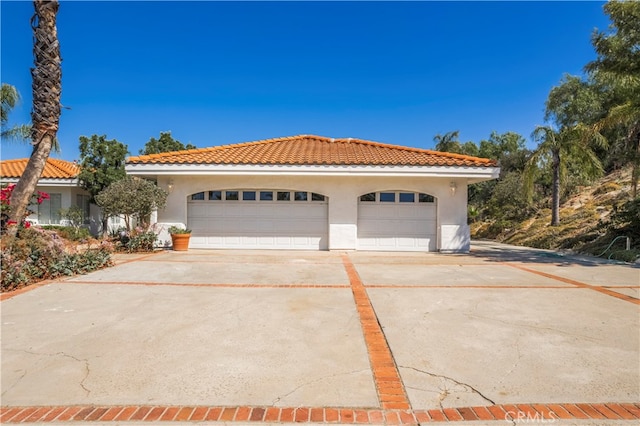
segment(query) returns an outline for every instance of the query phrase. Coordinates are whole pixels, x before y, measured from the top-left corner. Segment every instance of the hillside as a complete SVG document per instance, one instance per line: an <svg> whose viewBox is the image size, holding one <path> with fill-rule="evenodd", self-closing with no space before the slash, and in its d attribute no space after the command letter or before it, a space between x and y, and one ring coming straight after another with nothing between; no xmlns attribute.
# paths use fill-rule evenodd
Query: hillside
<svg viewBox="0 0 640 426"><path fill-rule="evenodd" d="M497 235L491 235L491 220L471 224L471 237L478 239L487 238L506 243L539 248L564 250L626 261L633 261L640 256L640 233L637 232L640 218L635 214L635 227L620 221L615 212L620 210L625 203L631 199L631 170L628 168L610 173L592 185L579 188L576 194L563 201L560 211L561 225L556 227L549 226L551 215L551 208L539 209L534 216L522 221L515 226ZM620 238L603 254L615 237L621 235L630 237L631 251L626 251L626 239Z"/></svg>

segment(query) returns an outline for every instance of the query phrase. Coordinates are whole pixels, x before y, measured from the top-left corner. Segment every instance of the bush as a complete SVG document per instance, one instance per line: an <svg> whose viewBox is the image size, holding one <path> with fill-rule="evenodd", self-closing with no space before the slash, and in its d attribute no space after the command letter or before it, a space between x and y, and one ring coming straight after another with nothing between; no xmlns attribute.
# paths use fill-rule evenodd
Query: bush
<svg viewBox="0 0 640 426"><path fill-rule="evenodd" d="M628 250L621 250L613 251L608 257L608 259L615 260L632 263L636 261L636 259L640 258L640 250L633 250L626 251Z"/></svg>
<svg viewBox="0 0 640 426"><path fill-rule="evenodd" d="M73 241L80 241L90 239L91 235L88 229L82 227L78 228L71 226L65 226L45 225L41 228L48 230L54 231L61 237L68 240Z"/></svg>
<svg viewBox="0 0 640 426"><path fill-rule="evenodd" d="M138 228L130 232L126 231L124 228L114 232L113 238L116 243L117 250L129 252L129 253L136 252L152 252L154 249L154 244L157 239L157 235L152 231L143 231Z"/></svg>
<svg viewBox="0 0 640 426"><path fill-rule="evenodd" d="M131 235L128 242L127 247L127 251L132 252L152 252L154 249L154 244L157 239L157 235L153 231L149 231Z"/></svg>
<svg viewBox="0 0 640 426"><path fill-rule="evenodd" d="M64 275L83 274L111 265L110 251L107 246L102 245L97 249L91 249L83 252L71 253L66 252L62 241L55 232L36 228L21 228L16 237L3 237L0 252L0 260L2 267L0 274L1 291L10 291L35 282Z"/></svg>

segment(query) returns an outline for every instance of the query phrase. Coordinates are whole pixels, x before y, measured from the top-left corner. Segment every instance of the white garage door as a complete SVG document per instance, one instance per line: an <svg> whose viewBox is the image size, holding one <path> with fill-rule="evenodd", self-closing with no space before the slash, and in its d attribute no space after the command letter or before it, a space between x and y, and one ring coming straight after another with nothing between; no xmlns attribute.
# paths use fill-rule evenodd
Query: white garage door
<svg viewBox="0 0 640 426"><path fill-rule="evenodd" d="M191 195L188 204L188 226L192 231L190 248L263 249L290 249L319 250L328 248L328 238L327 199L323 195L302 191L260 190L218 190L202 192Z"/></svg>
<svg viewBox="0 0 640 426"><path fill-rule="evenodd" d="M358 207L358 250L387 251L436 251L436 200L429 194L397 191L391 192L379 192L366 194L360 197Z"/></svg>

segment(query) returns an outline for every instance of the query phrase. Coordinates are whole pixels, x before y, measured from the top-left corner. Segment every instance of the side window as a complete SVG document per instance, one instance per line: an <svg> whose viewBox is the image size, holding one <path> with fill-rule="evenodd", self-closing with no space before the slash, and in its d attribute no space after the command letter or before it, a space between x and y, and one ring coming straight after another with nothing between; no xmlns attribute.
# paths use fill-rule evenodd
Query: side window
<svg viewBox="0 0 640 426"><path fill-rule="evenodd" d="M76 205L82 209L83 213L83 224L90 224L90 198L88 195L84 195L78 194L76 197Z"/></svg>
<svg viewBox="0 0 640 426"><path fill-rule="evenodd" d="M38 207L38 222L45 224L60 224L61 214L60 216L61 204L61 193L49 193L50 198L43 201Z"/></svg>
<svg viewBox="0 0 640 426"><path fill-rule="evenodd" d="M395 202L395 195L397 195L393 192L381 192L380 195L380 202Z"/></svg>
<svg viewBox="0 0 640 426"><path fill-rule="evenodd" d="M245 201L252 201L256 200L256 192L254 191L243 191L243 198L241 198Z"/></svg>
<svg viewBox="0 0 640 426"><path fill-rule="evenodd" d="M284 192L280 191L278 192L277 193L277 200L280 201L290 201L291 199L291 193L289 192Z"/></svg>
<svg viewBox="0 0 640 426"><path fill-rule="evenodd" d="M413 193L400 193L399 196L399 202L402 203L414 203L415 201L415 194Z"/></svg>
<svg viewBox="0 0 640 426"><path fill-rule="evenodd" d="M367 193L369 194L365 194L360 197L360 201L367 202L375 202L376 196L376 194L374 193Z"/></svg>
<svg viewBox="0 0 640 426"><path fill-rule="evenodd" d="M434 201L434 197L430 195L422 193L420 193L419 196L419 202L422 203L433 203Z"/></svg>

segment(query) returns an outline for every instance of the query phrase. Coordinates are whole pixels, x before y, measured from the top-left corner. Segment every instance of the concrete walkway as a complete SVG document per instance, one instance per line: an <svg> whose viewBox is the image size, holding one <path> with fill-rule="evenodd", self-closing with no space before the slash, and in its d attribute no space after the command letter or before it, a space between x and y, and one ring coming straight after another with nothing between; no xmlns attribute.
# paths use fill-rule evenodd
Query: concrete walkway
<svg viewBox="0 0 640 426"><path fill-rule="evenodd" d="M5 295L1 304L2 336L1 423L116 424L171 422L184 424L219 422L411 424L437 422L512 424L545 423L566 424L637 424L640 415L640 269L627 265L477 241L469 254L338 252L220 251L196 250L139 255L118 255L117 266Z"/></svg>

